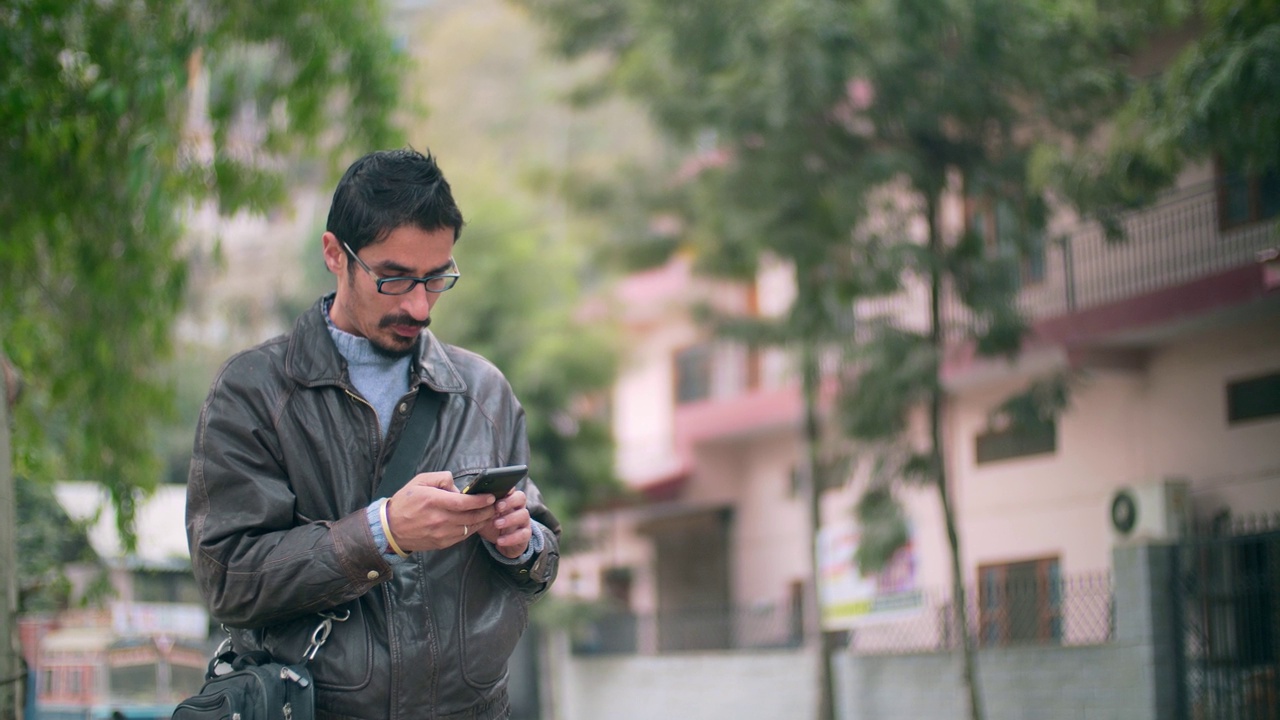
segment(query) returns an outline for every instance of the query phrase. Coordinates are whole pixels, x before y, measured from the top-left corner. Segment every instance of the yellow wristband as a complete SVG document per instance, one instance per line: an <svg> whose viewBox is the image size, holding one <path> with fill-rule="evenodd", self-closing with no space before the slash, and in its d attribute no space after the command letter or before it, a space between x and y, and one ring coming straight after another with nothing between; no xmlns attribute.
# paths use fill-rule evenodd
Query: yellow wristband
<svg viewBox="0 0 1280 720"><path fill-rule="evenodd" d="M387 507L390 499L383 499L379 506L379 517L381 526L390 548L401 558L407 558L409 555L400 548L393 537L389 523Z"/></svg>

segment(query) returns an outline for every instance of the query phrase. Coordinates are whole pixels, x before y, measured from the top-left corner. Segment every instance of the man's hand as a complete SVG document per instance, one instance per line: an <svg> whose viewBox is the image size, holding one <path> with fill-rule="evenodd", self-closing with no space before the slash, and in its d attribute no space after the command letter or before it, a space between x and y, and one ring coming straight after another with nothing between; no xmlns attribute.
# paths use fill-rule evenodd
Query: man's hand
<svg viewBox="0 0 1280 720"><path fill-rule="evenodd" d="M493 544L503 556L513 559L520 557L526 550L531 538L531 518L527 508L527 497L522 491L514 490L506 496L498 500L495 505L496 513L492 520L480 527L479 532L483 538Z"/></svg>
<svg viewBox="0 0 1280 720"><path fill-rule="evenodd" d="M406 552L443 549L460 542L470 535L489 525L495 516L493 495L465 495L457 491L451 472L442 471L418 474L387 501L387 518L391 533L396 543Z"/></svg>

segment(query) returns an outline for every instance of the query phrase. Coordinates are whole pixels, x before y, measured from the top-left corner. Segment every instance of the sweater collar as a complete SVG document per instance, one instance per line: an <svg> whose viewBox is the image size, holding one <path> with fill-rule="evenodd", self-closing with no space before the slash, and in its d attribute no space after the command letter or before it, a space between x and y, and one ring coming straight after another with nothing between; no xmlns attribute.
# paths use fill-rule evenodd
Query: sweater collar
<svg viewBox="0 0 1280 720"><path fill-rule="evenodd" d="M329 331L325 308L335 295L331 293L316 301L311 308L299 316L290 337L286 357L287 373L298 382L309 387L328 384L347 386L346 361L339 352ZM447 352L447 348L429 329L423 331L419 338L412 371L417 380L439 392L466 392L467 386ZM411 385L418 384L411 379Z"/></svg>

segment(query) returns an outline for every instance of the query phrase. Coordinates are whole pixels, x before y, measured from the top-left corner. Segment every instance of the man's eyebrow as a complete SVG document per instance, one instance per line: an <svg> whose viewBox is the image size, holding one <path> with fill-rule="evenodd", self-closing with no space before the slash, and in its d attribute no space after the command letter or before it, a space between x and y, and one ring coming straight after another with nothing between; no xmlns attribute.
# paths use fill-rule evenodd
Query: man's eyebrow
<svg viewBox="0 0 1280 720"><path fill-rule="evenodd" d="M384 271L406 275L411 275L416 271L393 260L387 260L374 265ZM454 266L454 261L452 257L443 264L427 271L422 277L427 277L441 274L446 272Z"/></svg>

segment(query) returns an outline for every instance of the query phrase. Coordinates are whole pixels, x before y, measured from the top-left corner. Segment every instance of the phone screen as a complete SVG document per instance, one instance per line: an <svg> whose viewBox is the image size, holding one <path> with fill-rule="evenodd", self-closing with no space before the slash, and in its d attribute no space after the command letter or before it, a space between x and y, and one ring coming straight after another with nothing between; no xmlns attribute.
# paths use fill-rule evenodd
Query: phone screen
<svg viewBox="0 0 1280 720"><path fill-rule="evenodd" d="M482 471L471 484L466 487L462 492L466 494L477 494L488 493L500 498L506 496L527 474L528 469L525 464L495 468L489 468Z"/></svg>

